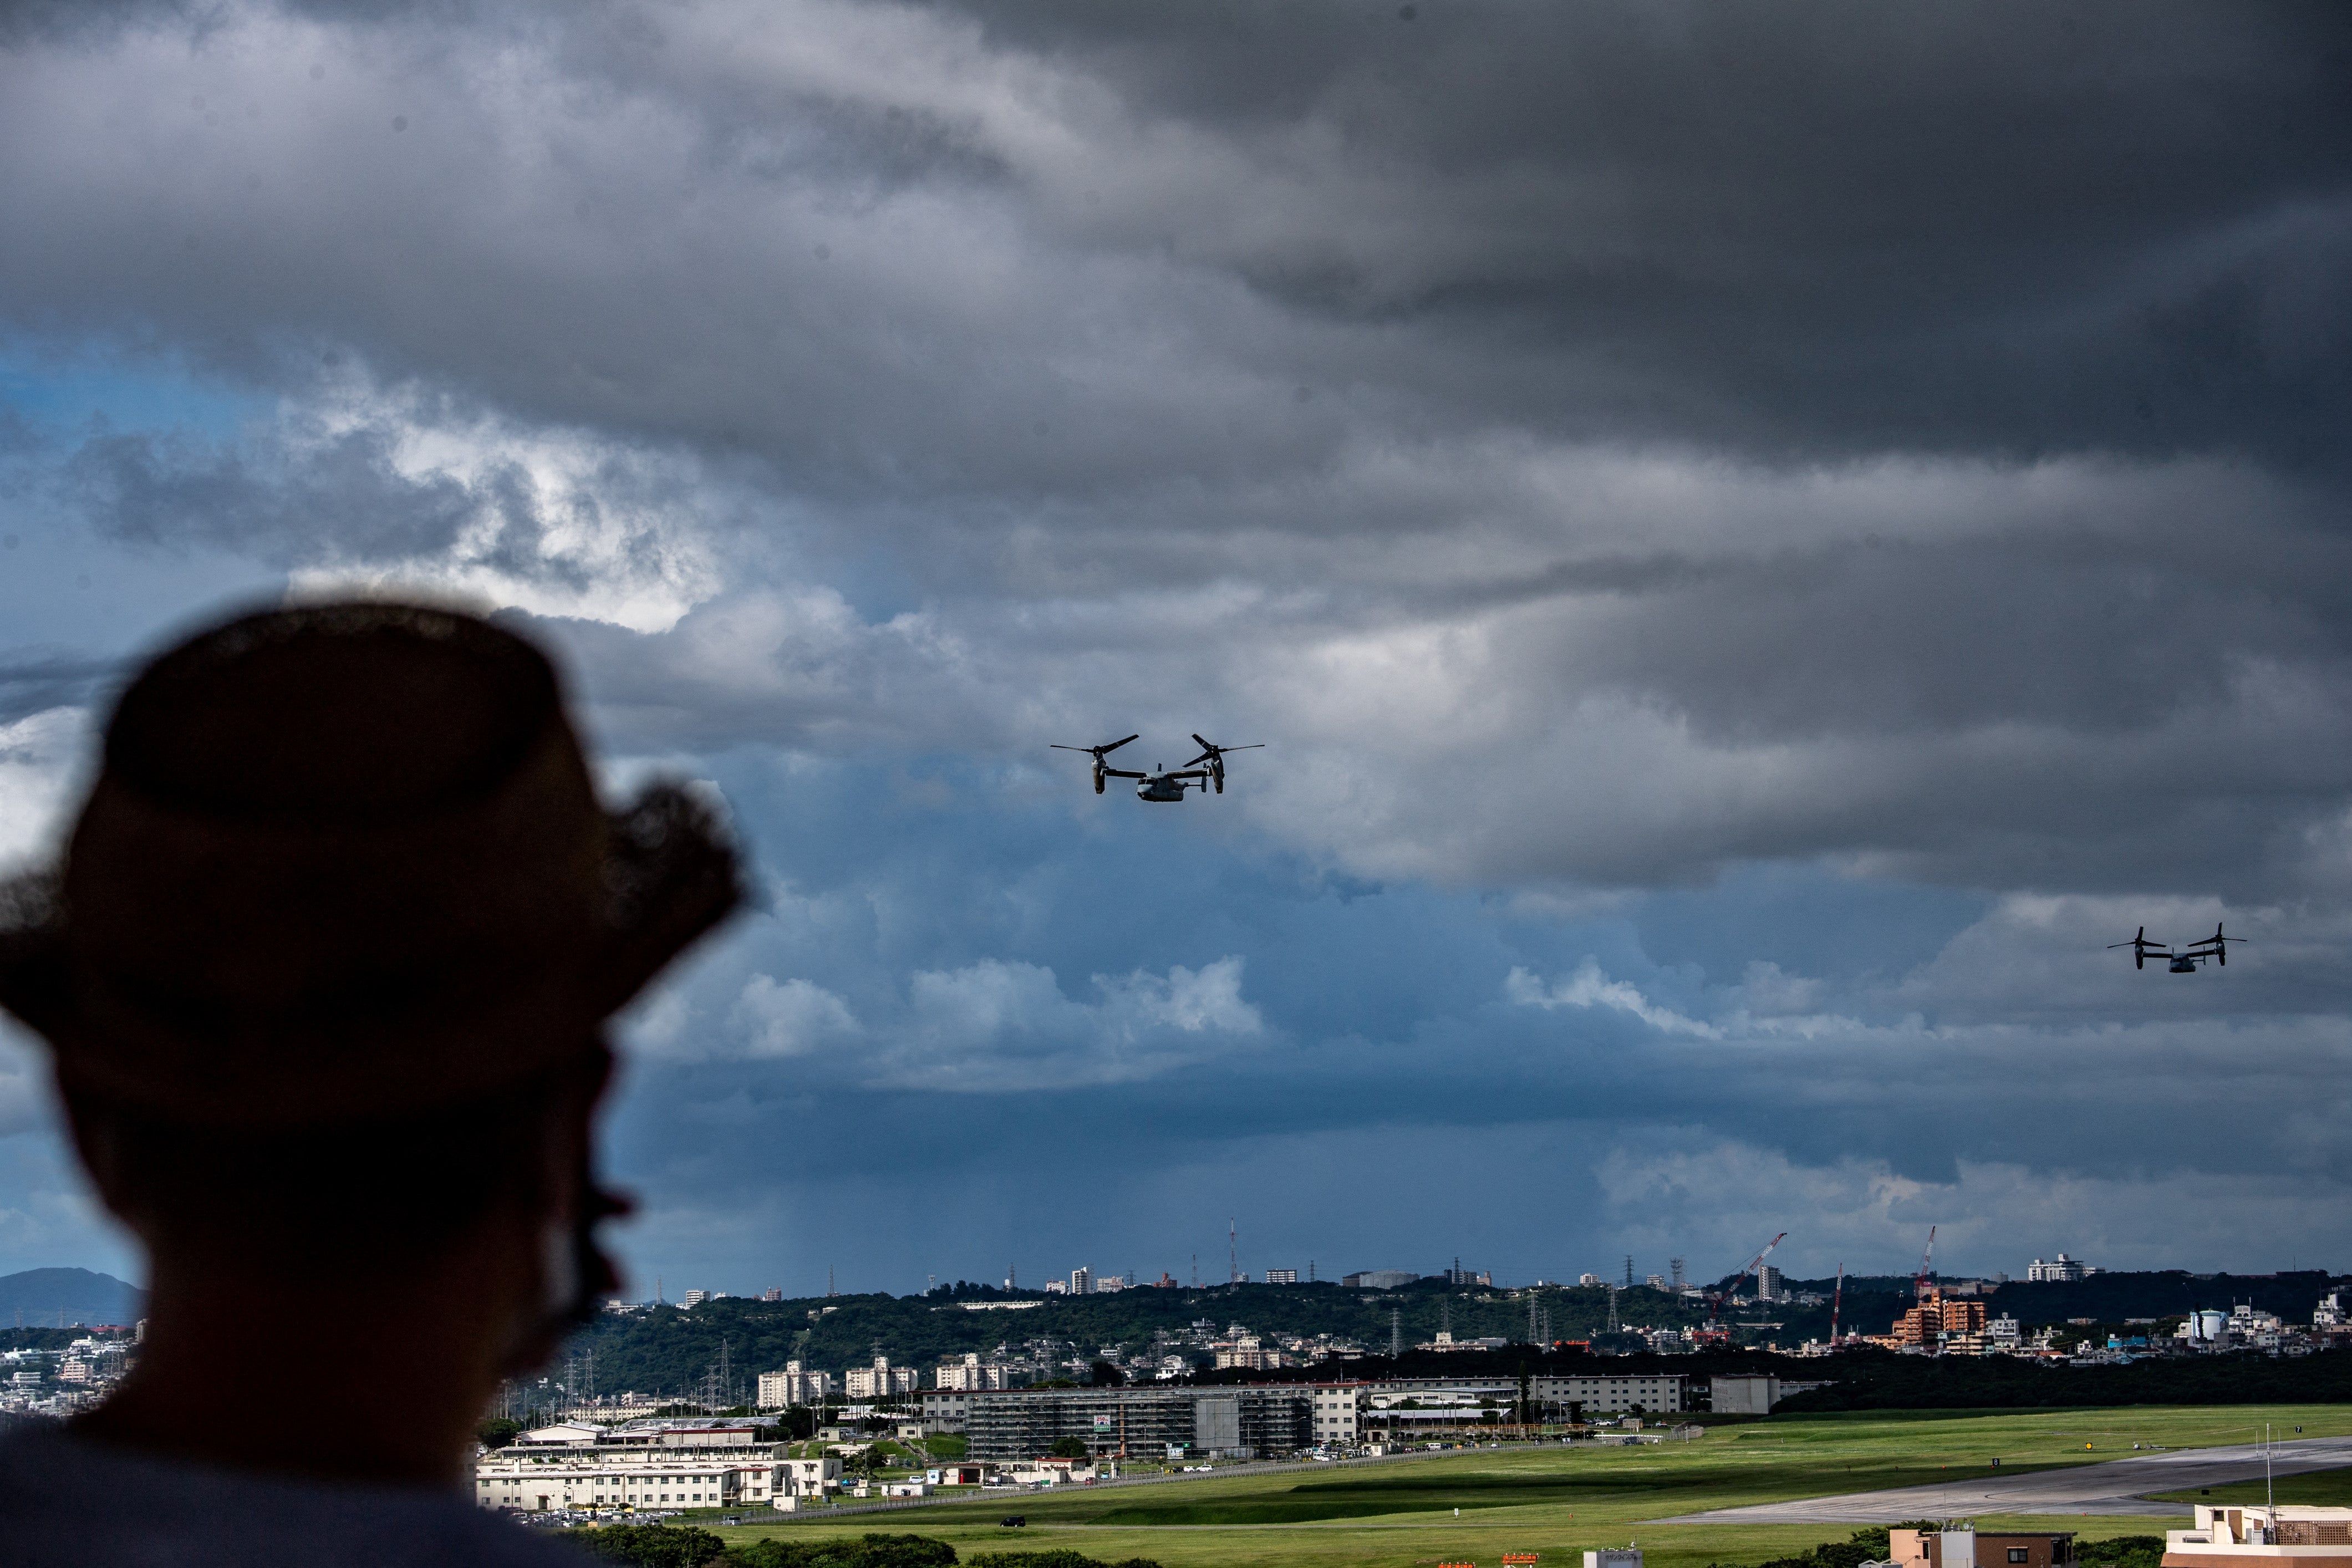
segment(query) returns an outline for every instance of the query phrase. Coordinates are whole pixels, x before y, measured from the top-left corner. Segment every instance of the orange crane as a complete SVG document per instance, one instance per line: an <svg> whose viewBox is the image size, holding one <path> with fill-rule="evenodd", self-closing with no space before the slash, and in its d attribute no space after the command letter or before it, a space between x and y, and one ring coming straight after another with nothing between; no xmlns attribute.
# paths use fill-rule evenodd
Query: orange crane
<svg viewBox="0 0 2352 1568"><path fill-rule="evenodd" d="M1832 1317L1829 1343L1833 1351L1837 1345L1839 1316L1842 1303L1843 1263L1838 1266L1836 1287L1833 1292Z"/></svg>
<svg viewBox="0 0 2352 1568"><path fill-rule="evenodd" d="M1928 1293L1930 1287L1933 1246L1937 1226L1931 1225L1922 1265L1914 1283L1915 1300L1924 1300Z"/></svg>

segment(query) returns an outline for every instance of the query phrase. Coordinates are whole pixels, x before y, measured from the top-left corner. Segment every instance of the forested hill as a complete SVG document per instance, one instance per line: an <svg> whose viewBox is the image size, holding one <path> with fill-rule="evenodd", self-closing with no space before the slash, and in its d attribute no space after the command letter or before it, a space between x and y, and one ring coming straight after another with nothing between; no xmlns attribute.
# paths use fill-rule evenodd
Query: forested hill
<svg viewBox="0 0 2352 1568"><path fill-rule="evenodd" d="M595 1352L595 1384L602 1392L679 1393L696 1384L718 1358L724 1339L731 1369L742 1379L797 1359L811 1368L837 1373L884 1353L896 1364L929 1367L942 1358L1050 1337L1089 1359L1106 1347L1148 1350L1157 1329L1179 1331L1203 1321L1221 1332L1236 1324L1265 1336L1333 1334L1385 1353L1393 1313L1405 1345L1427 1342L1448 1325L1458 1339L1528 1339L1528 1298L1496 1289L1449 1286L1433 1278L1391 1291L1351 1289L1332 1283L1167 1289L1146 1288L1085 1297L1046 1296L969 1286L943 1287L927 1297L859 1295L768 1302L732 1298L601 1317L573 1342ZM2318 1271L2253 1277L2168 1272L2105 1274L2069 1285L2006 1283L1987 1302L1992 1312L2011 1311L2027 1329L2084 1317L2109 1325L2244 1301L2303 1322L2330 1281ZM1780 1303L1726 1310L1722 1321L1746 1343L1793 1346L1829 1335L1830 1306ZM1535 1297L1554 1340L1591 1340L1606 1348L1638 1349L1638 1340L1608 1340L1609 1291L1592 1288L1547 1288ZM1847 1279L1841 1326L1881 1334L1911 1302L1908 1279ZM1689 1327L1708 1321L1704 1304L1639 1287L1617 1293L1622 1325ZM1827 1291L1832 1281L1789 1281L1790 1289Z"/></svg>
<svg viewBox="0 0 2352 1568"><path fill-rule="evenodd" d="M1528 1301L1501 1290L1429 1280L1391 1291L1349 1289L1331 1283L1170 1289L1145 1288L1079 1298L943 1288L927 1298L862 1295L767 1302L732 1298L601 1317L573 1344L594 1350L599 1390L654 1393L685 1390L704 1374L726 1339L730 1364L740 1372L775 1370L795 1358L813 1369L835 1372L869 1363L878 1350L896 1364L929 1366L946 1357L1045 1337L1065 1342L1085 1357L1114 1344L1147 1351L1157 1329L1178 1332L1204 1321L1221 1333L1236 1324L1265 1336L1332 1334L1384 1352L1390 1344L1392 1313L1406 1346L1433 1340L1446 1326L1459 1338L1528 1338ZM1555 1340L1600 1337L1609 1322L1605 1289L1545 1289L1537 1298ZM1706 1308L1657 1290L1620 1291L1620 1322L1656 1327L1705 1323ZM1825 1331L1829 1314L1823 1307L1815 1333Z"/></svg>
<svg viewBox="0 0 2352 1568"><path fill-rule="evenodd" d="M78 1324L131 1325L144 1313L146 1292L106 1274L78 1268L46 1268L0 1276L0 1326L14 1327L20 1321L26 1327L68 1327Z"/></svg>

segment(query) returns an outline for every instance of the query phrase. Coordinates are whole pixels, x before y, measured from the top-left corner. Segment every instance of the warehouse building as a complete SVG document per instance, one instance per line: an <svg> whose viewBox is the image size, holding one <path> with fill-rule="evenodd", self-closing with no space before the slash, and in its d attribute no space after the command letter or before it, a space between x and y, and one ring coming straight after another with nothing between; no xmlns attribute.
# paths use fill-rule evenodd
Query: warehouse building
<svg viewBox="0 0 2352 1568"><path fill-rule="evenodd" d="M1197 1389L1114 1387L978 1391L969 1394L964 1424L973 1461L1005 1464L1039 1458L1063 1437L1076 1437L1094 1458L1176 1452L1221 1457L1253 1458L1293 1451L1314 1442L1314 1394L1307 1386Z"/></svg>

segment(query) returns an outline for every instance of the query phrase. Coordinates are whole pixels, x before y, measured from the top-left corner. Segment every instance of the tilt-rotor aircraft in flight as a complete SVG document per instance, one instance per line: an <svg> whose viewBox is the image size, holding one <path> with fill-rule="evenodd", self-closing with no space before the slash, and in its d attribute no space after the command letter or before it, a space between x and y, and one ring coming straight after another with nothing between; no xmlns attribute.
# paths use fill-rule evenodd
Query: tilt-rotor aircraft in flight
<svg viewBox="0 0 2352 1568"><path fill-rule="evenodd" d="M1137 795L1139 800L1160 803L1181 803L1188 788L1223 793L1225 782L1225 755L1231 752L1263 748L1264 742L1242 746L1220 746L1194 733L1191 738L1202 748L1202 753L1180 769L1148 773L1113 768L1106 762L1108 754L1139 737L1134 734L1118 741L1091 747L1065 746L1055 742L1049 747L1090 754L1095 793L1104 793L1108 777L1138 779Z"/></svg>
<svg viewBox="0 0 2352 1568"><path fill-rule="evenodd" d="M2210 958L2226 967L2226 944L2243 942L2248 939L2224 937L2221 923L2218 922L2214 935L2175 953L2168 944L2146 939L2144 925L2131 941L2109 945L2109 950L2128 947L2134 951L2136 969L2144 968L2146 957L2154 956L2168 961L2168 973L2192 973L2197 972L2205 959Z"/></svg>

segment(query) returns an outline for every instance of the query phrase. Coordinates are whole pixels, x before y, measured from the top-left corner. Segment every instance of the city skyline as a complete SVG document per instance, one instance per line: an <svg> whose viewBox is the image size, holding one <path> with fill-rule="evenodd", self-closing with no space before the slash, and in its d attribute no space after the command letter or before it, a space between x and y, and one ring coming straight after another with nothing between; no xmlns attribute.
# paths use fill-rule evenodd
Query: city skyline
<svg viewBox="0 0 2352 1568"><path fill-rule="evenodd" d="M53 854L121 673L175 631L250 602L355 589L457 596L551 648L612 790L674 773L721 803L751 857L754 905L622 1019L606 1165L642 1206L614 1236L632 1282L877 1287L1030 1268L1222 1274L1236 1215L1243 1267L1374 1268L1459 1256L1512 1279L1674 1256L1718 1279L1782 1230L1789 1273L1908 1272L1937 1226L1938 1268L1987 1274L2062 1248L2109 1267L2260 1269L2352 1252L2352 174L2341 7L2147 5L2104 27L2063 8L1290 6L1277 16L974 0L331 7L231 1L11 10L0 47L0 873ZM0 1025L0 1268L139 1268L73 1164L32 1042ZM1084 748L1135 732L1134 767L1183 766L1196 734L1244 745L1224 789L1163 805L1092 790ZM2138 929L2179 944L2225 924L2246 945L2188 976L2106 950Z"/></svg>

